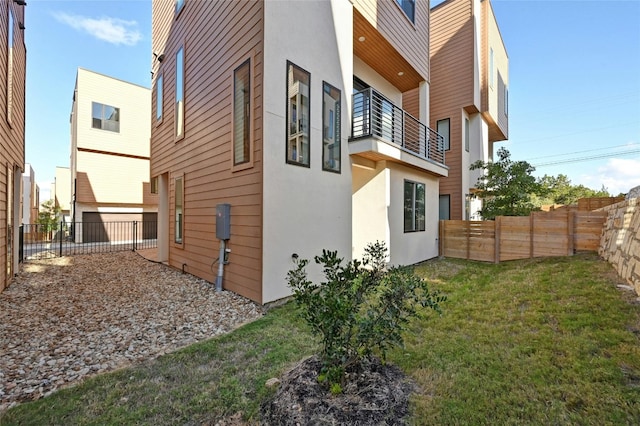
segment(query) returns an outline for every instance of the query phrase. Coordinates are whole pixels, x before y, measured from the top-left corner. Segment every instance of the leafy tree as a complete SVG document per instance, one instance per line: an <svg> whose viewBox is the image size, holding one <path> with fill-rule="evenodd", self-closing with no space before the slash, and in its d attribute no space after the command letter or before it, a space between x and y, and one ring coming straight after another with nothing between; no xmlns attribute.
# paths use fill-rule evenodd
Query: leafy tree
<svg viewBox="0 0 640 426"><path fill-rule="evenodd" d="M323 266L326 282L318 284L307 280L306 266L310 262L306 259L298 261L297 267L288 273L288 282L294 293L294 298L301 309L302 315L314 333L321 338L322 346L320 357L323 367L317 380L328 385L332 393L341 393L346 368L359 364L376 351L384 358L388 349L403 342L402 332L407 328L409 319L425 313L418 307L425 307L440 311L439 304L446 298L429 290L427 282L413 273L413 269L406 267L386 268L387 250L385 244L377 242L366 247L363 261L354 260L345 264L335 251L323 250L322 255L315 257L315 262Z"/></svg>
<svg viewBox="0 0 640 426"><path fill-rule="evenodd" d="M54 231L58 229L58 217L61 211L59 207L54 204L56 203L52 200L47 200L41 204L40 210L38 214L37 222L41 227L41 231L45 232Z"/></svg>
<svg viewBox="0 0 640 426"><path fill-rule="evenodd" d="M575 204L580 198L601 197L607 197L611 196L608 191L604 186L598 191L588 188L583 185L572 185L570 179L565 175L561 174L557 176L551 176L545 175L539 179L539 184L543 187L546 194L545 198L541 200L540 204L560 204L564 205Z"/></svg>
<svg viewBox="0 0 640 426"><path fill-rule="evenodd" d="M500 215L511 216L526 216L537 208L531 201L531 193L540 196L544 195L545 190L532 174L536 169L526 161L513 161L509 151L503 147L497 151L498 160L493 162L485 162L478 160L470 166L471 170L483 169L485 173L479 178L476 186L479 191L479 195L483 200L483 206L479 213L484 219L491 220Z"/></svg>

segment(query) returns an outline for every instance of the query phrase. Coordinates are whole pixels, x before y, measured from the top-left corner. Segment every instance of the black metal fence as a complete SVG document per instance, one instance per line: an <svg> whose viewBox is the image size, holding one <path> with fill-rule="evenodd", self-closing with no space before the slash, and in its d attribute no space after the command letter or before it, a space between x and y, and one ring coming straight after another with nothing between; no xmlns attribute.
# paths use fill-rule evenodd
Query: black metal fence
<svg viewBox="0 0 640 426"><path fill-rule="evenodd" d="M120 221L118 222L80 222L68 223L62 222L53 227L48 227L38 224L23 224L20 228L20 237L19 257L21 262L72 255L148 249L157 247L157 222L145 221Z"/></svg>

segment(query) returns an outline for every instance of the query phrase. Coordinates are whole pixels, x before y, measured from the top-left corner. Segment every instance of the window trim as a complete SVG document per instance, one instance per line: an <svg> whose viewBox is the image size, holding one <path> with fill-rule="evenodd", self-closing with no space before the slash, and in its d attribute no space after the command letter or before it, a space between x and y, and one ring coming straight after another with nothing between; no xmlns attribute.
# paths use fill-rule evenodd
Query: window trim
<svg viewBox="0 0 640 426"><path fill-rule="evenodd" d="M342 130L341 132L342 122L341 118L342 110L342 91L329 83L323 80L322 91L322 170L324 171L341 174L342 162L342 157L341 153L342 149ZM325 151L324 147L325 131L327 127L331 130L332 126L335 129L333 133L334 141L334 147L337 143L338 157L338 168L331 168L326 166ZM335 117L333 118L333 122L325 123L325 93L326 89L337 91L339 98L337 103L338 109L335 113Z"/></svg>
<svg viewBox="0 0 640 426"><path fill-rule="evenodd" d="M156 79L155 91L156 99L155 106L156 126L161 124L164 119L164 114L165 110L164 105L164 80L163 73L159 73Z"/></svg>
<svg viewBox="0 0 640 426"><path fill-rule="evenodd" d="M174 183L173 194L174 198L173 203L174 210L173 213L174 247L184 247L184 243L185 207L185 195L184 174L176 174L173 178ZM180 181L182 190L181 191L182 195L181 200L181 222L178 222L177 209L177 189L178 181ZM180 238L178 239L177 231L178 229L178 223L180 223Z"/></svg>
<svg viewBox="0 0 640 426"><path fill-rule="evenodd" d="M253 91L254 83L253 75L251 67L251 56L237 65L233 70L231 82L231 168L232 172L244 170L253 167L254 163L254 95ZM235 95L236 73L243 66L248 66L249 94L248 93L249 100L248 104L249 112L248 156L247 160L240 163L236 163L235 154L235 104L236 100Z"/></svg>
<svg viewBox="0 0 640 426"><path fill-rule="evenodd" d="M451 122L450 118L444 118L446 119L437 120L436 123L436 132L442 136L444 137L445 136L441 134L439 130L439 123L443 122L441 123L447 122L448 132L447 138L443 141L443 145L444 151L449 151L451 148Z"/></svg>
<svg viewBox="0 0 640 426"><path fill-rule="evenodd" d="M311 125L311 73L299 66L288 60L286 62L285 85L286 90L285 103L285 158L286 164L289 164L309 168L311 167L311 133L310 129ZM307 104L307 118L308 122L306 132L302 131L307 134L307 149L309 150L307 162L301 161L294 161L289 158L290 120L289 112L290 108L289 81L289 73L290 67L293 67L308 75L308 88L309 90Z"/></svg>
<svg viewBox="0 0 640 426"><path fill-rule="evenodd" d="M404 233L425 232L426 230L426 184L422 182L419 182L408 179L404 179L403 190L403 227ZM411 208L412 218L412 228L407 230L406 223L406 200L405 195L407 184L411 184L413 189L412 194L412 204ZM424 198L422 203L423 213L422 229L418 226L417 213L417 190L418 186L422 186Z"/></svg>
<svg viewBox="0 0 640 426"><path fill-rule="evenodd" d="M174 105L174 141L177 142L185 138L185 112L186 108L185 95L185 53L184 44L181 44L174 56L175 66ZM181 89L182 111L181 122L181 133L178 133L178 123L179 125L178 117L179 113L178 102L178 54L181 53L181 79L180 83Z"/></svg>

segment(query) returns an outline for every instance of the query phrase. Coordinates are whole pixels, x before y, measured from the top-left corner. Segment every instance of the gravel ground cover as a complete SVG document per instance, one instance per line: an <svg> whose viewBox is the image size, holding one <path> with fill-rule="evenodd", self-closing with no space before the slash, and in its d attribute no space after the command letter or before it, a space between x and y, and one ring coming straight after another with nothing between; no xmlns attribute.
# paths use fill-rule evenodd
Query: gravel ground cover
<svg viewBox="0 0 640 426"><path fill-rule="evenodd" d="M134 252L83 255L36 261L24 265L10 287L0 294L0 411L23 401L38 399L66 386L78 383L87 377L127 366L229 331L244 323L262 316L262 308L247 299L227 291L217 293L213 284L170 267L149 261Z"/></svg>

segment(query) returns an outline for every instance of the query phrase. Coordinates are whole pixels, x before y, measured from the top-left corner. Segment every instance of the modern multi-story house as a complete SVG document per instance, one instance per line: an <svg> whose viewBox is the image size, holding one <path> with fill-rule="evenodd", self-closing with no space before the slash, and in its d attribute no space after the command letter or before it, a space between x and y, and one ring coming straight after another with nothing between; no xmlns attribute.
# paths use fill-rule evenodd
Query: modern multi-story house
<svg viewBox="0 0 640 426"><path fill-rule="evenodd" d="M447 0L431 9L430 54L431 62L430 125L445 138L446 163L449 168L449 176L440 180L440 219L480 219L478 212L482 201L474 196L475 188L482 170L471 171L469 166L477 160L488 161L493 157L493 142L508 140L508 92L509 82L508 57L491 4L490 0ZM406 99L417 96L413 94Z"/></svg>
<svg viewBox="0 0 640 426"><path fill-rule="evenodd" d="M39 195L39 187L36 182L35 177L35 173L31 165L27 163L24 168L24 173L22 176L22 224L33 224L37 223L40 202Z"/></svg>
<svg viewBox="0 0 640 426"><path fill-rule="evenodd" d="M2 142L0 149L0 263L2 269L0 276L0 291L7 287L18 267L18 236L21 213L20 209L22 174L25 161L25 96L26 50L24 35L24 8L25 2L3 1L0 5L0 41L4 46L0 51L0 138Z"/></svg>
<svg viewBox="0 0 640 426"><path fill-rule="evenodd" d="M152 194L149 182L150 89L80 68L77 73L71 116L70 206L72 223L79 225L72 232L76 242L87 242L109 237L103 233L87 232L89 227L82 228L81 223L102 223L112 221L143 221L156 222L157 196ZM56 192L61 183L56 180Z"/></svg>
<svg viewBox="0 0 640 426"><path fill-rule="evenodd" d="M224 287L264 304L290 295L285 278L297 258L311 259L323 249L336 250L345 258L360 257L365 244L378 240L387 243L392 264L408 264L438 256L438 180L447 174L441 137L426 126L429 115L429 9L427 1L399 0L254 1L248 2L177 0L153 1L153 72L151 156L151 176L158 188L158 259L210 281L223 282ZM417 91L413 117L401 109L405 91ZM320 269L310 271L311 279L319 279ZM219 267L220 257L229 260L223 269Z"/></svg>

